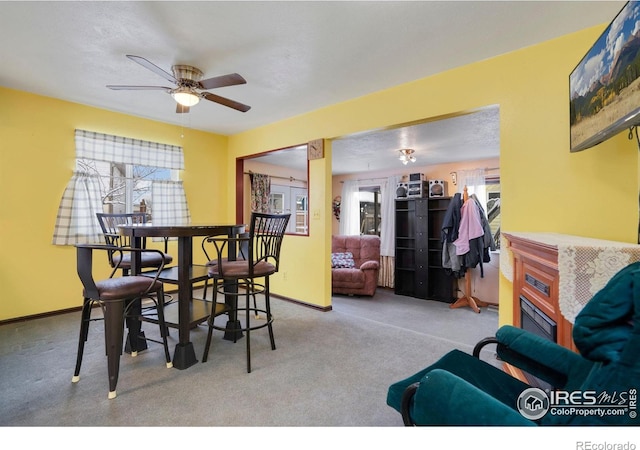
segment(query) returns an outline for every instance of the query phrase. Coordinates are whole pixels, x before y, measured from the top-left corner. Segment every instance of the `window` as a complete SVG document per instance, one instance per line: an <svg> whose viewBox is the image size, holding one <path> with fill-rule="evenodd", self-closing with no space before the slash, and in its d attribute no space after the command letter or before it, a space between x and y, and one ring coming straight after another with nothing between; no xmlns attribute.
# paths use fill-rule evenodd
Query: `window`
<svg viewBox="0 0 640 450"><path fill-rule="evenodd" d="M376 235L380 236L381 216L381 211L380 186L371 186L369 187L361 187L359 191L360 217L360 234L367 235Z"/></svg>
<svg viewBox="0 0 640 450"><path fill-rule="evenodd" d="M486 204L487 208L486 212L489 224L497 249L500 249L500 229L501 225L500 218L500 177L487 177L485 180L486 184L487 202Z"/></svg>
<svg viewBox="0 0 640 450"><path fill-rule="evenodd" d="M295 222L295 234L308 234L308 197L306 191L299 190L300 192L296 193L295 198L296 209Z"/></svg>
<svg viewBox="0 0 640 450"><path fill-rule="evenodd" d="M280 192L271 192L269 196L269 213L274 214L284 214L284 200L285 194Z"/></svg>
<svg viewBox="0 0 640 450"><path fill-rule="evenodd" d="M182 182L178 179L179 171L184 169L183 155L181 147L81 130L76 130L75 136L76 150L76 168L64 192L58 211L53 240L54 245L73 245L79 243L102 242L102 234L95 216L96 212L148 212L157 225L189 223L190 217Z"/></svg>
<svg viewBox="0 0 640 450"><path fill-rule="evenodd" d="M173 179L177 179L178 171L158 167L100 161L87 159L76 159L76 171L96 175L100 191L100 200L105 213L120 213L145 212L148 216L147 220L151 221L153 217L153 181L169 181Z"/></svg>
<svg viewBox="0 0 640 450"><path fill-rule="evenodd" d="M288 224L286 232L294 234L308 234L308 196L306 188L272 184L270 187L268 212L275 214L291 213L292 214Z"/></svg>

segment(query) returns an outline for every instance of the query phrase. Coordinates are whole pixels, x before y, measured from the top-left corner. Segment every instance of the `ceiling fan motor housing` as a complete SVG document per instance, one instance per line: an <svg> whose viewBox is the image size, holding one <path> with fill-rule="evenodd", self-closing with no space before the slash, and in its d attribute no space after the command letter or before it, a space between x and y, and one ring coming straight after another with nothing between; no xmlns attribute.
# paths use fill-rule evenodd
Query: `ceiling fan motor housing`
<svg viewBox="0 0 640 450"><path fill-rule="evenodd" d="M180 81L190 81L196 83L202 79L203 73L202 71L195 67L187 65L172 65L172 71L175 78Z"/></svg>

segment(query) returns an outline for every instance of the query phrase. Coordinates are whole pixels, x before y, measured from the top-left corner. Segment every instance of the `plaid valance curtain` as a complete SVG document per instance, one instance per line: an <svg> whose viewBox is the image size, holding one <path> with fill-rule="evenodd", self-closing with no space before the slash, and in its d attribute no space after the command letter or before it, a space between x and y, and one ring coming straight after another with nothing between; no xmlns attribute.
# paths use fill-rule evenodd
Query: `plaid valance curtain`
<svg viewBox="0 0 640 450"><path fill-rule="evenodd" d="M184 170L183 152L181 147L76 129L75 134L76 158L115 163L145 166L175 170ZM53 238L53 245L73 245L79 243L88 243L101 242L103 238L95 213L103 211L100 190L98 184L98 176L76 170L73 174L63 194L59 208ZM152 193L154 201L153 222L163 224L186 224L191 220L182 181L152 180Z"/></svg>
<svg viewBox="0 0 640 450"><path fill-rule="evenodd" d="M76 158L80 159L84 158L95 160L155 167L161 168L183 170L184 166L183 152L181 147L123 137L82 130L75 130Z"/></svg>

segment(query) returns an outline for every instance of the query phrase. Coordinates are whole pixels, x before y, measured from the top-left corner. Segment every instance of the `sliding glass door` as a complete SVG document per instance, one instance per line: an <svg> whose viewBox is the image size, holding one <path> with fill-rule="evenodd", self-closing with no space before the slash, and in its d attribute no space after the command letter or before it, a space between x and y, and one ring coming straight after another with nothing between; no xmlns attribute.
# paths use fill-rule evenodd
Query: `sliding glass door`
<svg viewBox="0 0 640 450"><path fill-rule="evenodd" d="M277 214L288 213L292 214L286 232L293 234L308 234L308 193L306 188L295 187L272 184L271 187L269 204L270 208L269 212Z"/></svg>

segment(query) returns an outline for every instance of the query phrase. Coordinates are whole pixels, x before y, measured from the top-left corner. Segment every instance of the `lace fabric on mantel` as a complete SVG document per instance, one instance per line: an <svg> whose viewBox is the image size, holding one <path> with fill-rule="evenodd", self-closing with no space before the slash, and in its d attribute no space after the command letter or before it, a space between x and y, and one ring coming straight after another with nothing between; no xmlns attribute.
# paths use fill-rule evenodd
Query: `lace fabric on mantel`
<svg viewBox="0 0 640 450"><path fill-rule="evenodd" d="M551 233L508 233L514 236L556 247L558 251L559 301L560 312L571 324L584 306L614 275L625 267L634 262L640 261L640 245L627 243ZM500 260L501 264L500 270L507 279L513 282L512 253L505 244L501 247L507 254L501 256Z"/></svg>

